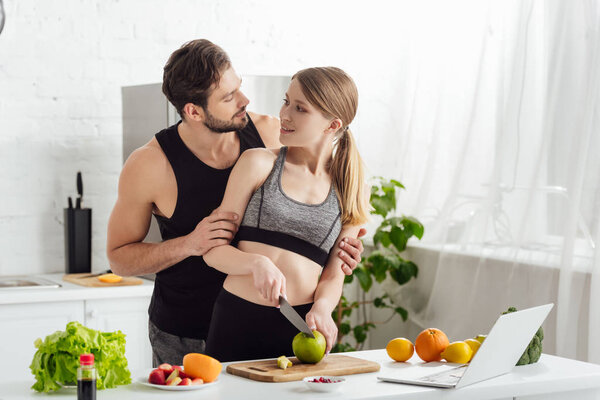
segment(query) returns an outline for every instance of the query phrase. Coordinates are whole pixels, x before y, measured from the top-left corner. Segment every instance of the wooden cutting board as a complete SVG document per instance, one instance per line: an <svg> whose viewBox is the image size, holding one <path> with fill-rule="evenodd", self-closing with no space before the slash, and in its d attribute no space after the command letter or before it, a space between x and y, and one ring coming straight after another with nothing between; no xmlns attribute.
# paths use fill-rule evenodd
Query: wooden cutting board
<svg viewBox="0 0 600 400"><path fill-rule="evenodd" d="M143 283L142 279L134 277L123 277L121 281L116 283L107 283L99 281L97 276L89 277L81 277L90 274L88 273L78 273L76 274L67 274L62 277L64 281L87 287L103 287L124 286L139 285Z"/></svg>
<svg viewBox="0 0 600 400"><path fill-rule="evenodd" d="M226 371L231 374L258 381L265 382L285 382L302 380L304 377L318 375L327 375L338 376L374 372L379 371L380 367L378 363L344 355L335 354L331 354L316 364L302 364L295 357L289 358L293 365L284 370L277 367L277 363L276 359L238 363L228 365Z"/></svg>

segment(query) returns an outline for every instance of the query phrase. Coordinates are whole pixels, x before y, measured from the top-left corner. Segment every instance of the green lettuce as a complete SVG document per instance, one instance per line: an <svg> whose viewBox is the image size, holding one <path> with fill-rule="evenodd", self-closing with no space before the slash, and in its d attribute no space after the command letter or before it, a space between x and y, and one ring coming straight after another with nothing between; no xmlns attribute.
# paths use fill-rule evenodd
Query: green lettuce
<svg viewBox="0 0 600 400"><path fill-rule="evenodd" d="M38 338L34 343L37 350L29 367L37 382L31 388L39 392L56 391L64 385L75 385L80 354L87 353L93 353L95 358L95 366L97 373L96 385L98 389L113 388L117 386L131 383L131 376L125 356L125 336L121 331L111 332L101 332L86 327L77 322L68 322L65 331L58 331L47 336L43 341Z"/></svg>

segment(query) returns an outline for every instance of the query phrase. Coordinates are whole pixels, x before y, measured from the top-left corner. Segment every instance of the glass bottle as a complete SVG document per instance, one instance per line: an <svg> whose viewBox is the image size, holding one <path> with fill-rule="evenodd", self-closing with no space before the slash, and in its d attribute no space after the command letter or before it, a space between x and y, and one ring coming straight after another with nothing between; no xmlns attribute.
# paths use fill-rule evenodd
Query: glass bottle
<svg viewBox="0 0 600 400"><path fill-rule="evenodd" d="M77 400L96 400L96 371L94 363L94 354L80 354L80 366L77 370Z"/></svg>

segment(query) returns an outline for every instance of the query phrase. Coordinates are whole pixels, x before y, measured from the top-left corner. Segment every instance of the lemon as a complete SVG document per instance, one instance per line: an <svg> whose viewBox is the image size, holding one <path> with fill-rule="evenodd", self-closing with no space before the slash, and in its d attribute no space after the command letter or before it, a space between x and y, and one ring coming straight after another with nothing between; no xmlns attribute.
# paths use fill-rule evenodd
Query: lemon
<svg viewBox="0 0 600 400"><path fill-rule="evenodd" d="M402 362L406 361L411 358L414 352L414 347L413 343L409 340L405 338L396 338L389 341L386 347L386 351L391 358L396 361Z"/></svg>
<svg viewBox="0 0 600 400"><path fill-rule="evenodd" d="M292 362L285 356L283 355L277 358L277 364L278 368L285 369L292 366Z"/></svg>
<svg viewBox="0 0 600 400"><path fill-rule="evenodd" d="M474 338L474 339L481 343L486 339L487 335L479 335Z"/></svg>
<svg viewBox="0 0 600 400"><path fill-rule="evenodd" d="M464 341L470 346L473 353L472 356L473 357L478 350L481 345L481 344L478 340L474 339L468 339Z"/></svg>
<svg viewBox="0 0 600 400"><path fill-rule="evenodd" d="M450 343L446 349L441 353L441 357L447 361L453 363L458 363L463 364L467 363L472 359L473 351L467 342L461 341L456 342Z"/></svg>

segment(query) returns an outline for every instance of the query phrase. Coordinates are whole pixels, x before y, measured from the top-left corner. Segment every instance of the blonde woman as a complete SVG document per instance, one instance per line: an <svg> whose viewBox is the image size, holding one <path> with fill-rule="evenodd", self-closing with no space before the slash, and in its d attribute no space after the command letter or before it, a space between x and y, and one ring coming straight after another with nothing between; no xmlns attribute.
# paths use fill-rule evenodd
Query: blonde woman
<svg viewBox="0 0 600 400"><path fill-rule="evenodd" d="M292 354L291 341L298 330L277 310L279 295L283 295L306 320L310 328L319 330L326 337L328 353L337 338L337 328L331 315L341 295L344 277L339 258L329 251L344 237L355 237L368 215L368 193L364 185L362 162L348 126L355 117L358 103L358 92L352 79L343 70L333 67L303 69L293 76L280 112L280 141L284 146L279 149L252 149L244 152L231 173L220 210L238 213L242 217L236 239L232 244L213 248L204 257L207 264L228 274L214 307L207 342L206 353L222 361L265 358Z"/></svg>

